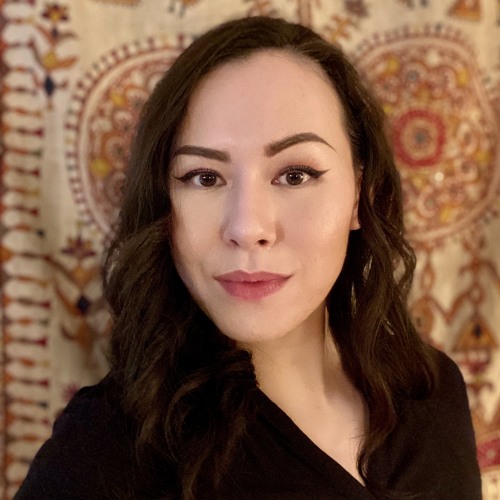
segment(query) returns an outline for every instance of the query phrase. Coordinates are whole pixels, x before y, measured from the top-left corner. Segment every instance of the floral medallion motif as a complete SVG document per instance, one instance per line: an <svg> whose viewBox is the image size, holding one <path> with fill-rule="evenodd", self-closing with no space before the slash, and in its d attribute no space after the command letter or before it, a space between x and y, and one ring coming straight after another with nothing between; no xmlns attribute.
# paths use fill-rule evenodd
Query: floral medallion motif
<svg viewBox="0 0 500 500"><path fill-rule="evenodd" d="M389 119L396 160L401 174L405 198L406 220L409 236L414 241L427 241L456 233L476 222L490 208L498 194L500 171L496 166L500 160L500 152L497 121L490 98L472 52L458 34L439 26L412 33L405 31L389 34L384 42L366 44L356 63L368 77L377 95L382 101Z"/></svg>
<svg viewBox="0 0 500 500"><path fill-rule="evenodd" d="M150 39L144 42L133 44L120 48L105 56L88 72L81 78L72 97L72 101L66 124L69 148L67 152L67 163L73 195L80 209L84 221L95 223L102 233L106 234L117 215L132 136L143 104L158 81L182 49L182 39L178 39L175 43L158 39Z"/></svg>

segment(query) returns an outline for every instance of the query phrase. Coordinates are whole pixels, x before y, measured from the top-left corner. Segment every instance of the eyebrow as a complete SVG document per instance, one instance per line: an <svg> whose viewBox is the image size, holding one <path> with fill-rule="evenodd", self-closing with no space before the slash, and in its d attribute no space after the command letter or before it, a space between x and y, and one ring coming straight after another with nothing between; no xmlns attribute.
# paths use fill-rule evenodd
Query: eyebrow
<svg viewBox="0 0 500 500"><path fill-rule="evenodd" d="M324 144L334 150L336 150L328 142L315 133L307 132L292 135L271 143L265 146L264 150L266 157L272 157L284 150L298 144L308 142L315 142ZM229 162L230 158L229 154L224 151L199 146L189 145L185 145L180 147L174 152L173 156L184 155L192 155L223 162Z"/></svg>
<svg viewBox="0 0 500 500"><path fill-rule="evenodd" d="M265 152L266 156L271 157L288 148L295 145L306 142L316 142L321 143L326 145L332 149L335 150L328 142L316 134L309 132L305 132L292 135L271 143L265 147Z"/></svg>
<svg viewBox="0 0 500 500"><path fill-rule="evenodd" d="M213 149L199 146L188 145L184 145L179 148L174 152L173 156L184 155L191 155L203 157L209 159L216 160L222 162L228 162L230 159L229 154L223 151Z"/></svg>

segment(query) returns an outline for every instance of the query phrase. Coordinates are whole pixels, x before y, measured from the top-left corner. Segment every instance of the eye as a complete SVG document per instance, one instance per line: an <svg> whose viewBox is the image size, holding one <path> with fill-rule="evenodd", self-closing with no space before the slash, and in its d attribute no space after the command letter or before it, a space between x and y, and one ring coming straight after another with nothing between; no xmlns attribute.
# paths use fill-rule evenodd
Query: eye
<svg viewBox="0 0 500 500"><path fill-rule="evenodd" d="M327 171L320 171L309 167L301 166L292 166L287 168L280 173L278 177L273 180L272 183L277 185L292 186L298 186L312 179L317 179Z"/></svg>
<svg viewBox="0 0 500 500"><path fill-rule="evenodd" d="M206 188L214 187L226 184L225 182L220 176L217 172L209 170L193 170L180 177L174 177L184 183L190 183L197 187Z"/></svg>

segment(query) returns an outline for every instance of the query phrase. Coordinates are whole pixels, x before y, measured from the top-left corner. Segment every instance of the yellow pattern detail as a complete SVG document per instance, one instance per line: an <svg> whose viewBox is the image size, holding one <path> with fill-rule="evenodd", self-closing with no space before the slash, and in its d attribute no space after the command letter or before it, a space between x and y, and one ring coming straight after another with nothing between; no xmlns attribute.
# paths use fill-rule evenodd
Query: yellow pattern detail
<svg viewBox="0 0 500 500"><path fill-rule="evenodd" d="M96 177L103 179L103 178L107 177L112 169L108 162L102 158L98 158L91 162L90 169L91 173Z"/></svg>

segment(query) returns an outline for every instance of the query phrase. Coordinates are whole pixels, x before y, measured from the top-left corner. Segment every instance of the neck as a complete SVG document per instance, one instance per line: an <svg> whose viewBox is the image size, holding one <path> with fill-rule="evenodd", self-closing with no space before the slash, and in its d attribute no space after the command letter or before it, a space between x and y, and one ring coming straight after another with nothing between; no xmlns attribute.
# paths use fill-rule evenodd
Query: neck
<svg viewBox="0 0 500 500"><path fill-rule="evenodd" d="M244 346L251 351L257 379L261 390L279 407L280 407L313 443L341 465L355 478L362 483L362 479L357 469L357 459L364 433L367 426L367 413L363 399L342 370L339 355L328 328L325 328L325 312L323 308L317 312L299 329L275 341Z"/></svg>
<svg viewBox="0 0 500 500"><path fill-rule="evenodd" d="M257 379L261 390L279 407L280 407L313 443L347 470L354 478L363 483L357 468L357 459L364 433L367 426L367 413L362 396L356 390L341 368L340 358L328 328L326 328L325 311L324 307L312 315L300 328L277 340L246 346L251 351Z"/></svg>
<svg viewBox="0 0 500 500"><path fill-rule="evenodd" d="M270 342L252 344L245 347L251 351L257 379L260 389L272 400L284 409L300 404L326 405L335 391L337 375L341 370L339 356L328 328L326 328L325 308L322 307L311 315L306 322L297 329L284 337Z"/></svg>

